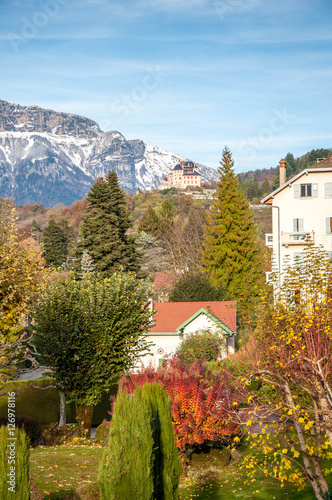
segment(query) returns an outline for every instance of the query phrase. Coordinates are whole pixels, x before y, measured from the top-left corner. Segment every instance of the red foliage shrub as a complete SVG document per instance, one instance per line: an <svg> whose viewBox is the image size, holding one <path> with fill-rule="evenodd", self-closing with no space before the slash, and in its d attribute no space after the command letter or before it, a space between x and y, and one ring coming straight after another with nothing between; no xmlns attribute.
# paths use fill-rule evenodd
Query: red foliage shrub
<svg viewBox="0 0 332 500"><path fill-rule="evenodd" d="M182 451L193 445L202 445L210 441L227 441L239 431L237 425L231 421L231 416L239 407L239 399L227 386L227 382L223 373L209 368L206 363L198 362L188 365L178 358L169 360L162 366L156 369L149 367L138 373L131 373L123 378L122 382L125 390L132 394L135 387L154 382L158 383L167 390L171 403L172 418L177 447Z"/></svg>

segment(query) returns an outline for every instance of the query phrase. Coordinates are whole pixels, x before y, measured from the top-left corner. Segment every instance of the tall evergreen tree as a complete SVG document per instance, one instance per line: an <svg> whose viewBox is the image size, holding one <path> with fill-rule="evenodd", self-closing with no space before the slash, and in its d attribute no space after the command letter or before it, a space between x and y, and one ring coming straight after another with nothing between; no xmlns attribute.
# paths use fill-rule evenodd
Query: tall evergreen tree
<svg viewBox="0 0 332 500"><path fill-rule="evenodd" d="M138 232L140 232L144 231L144 232L152 235L153 236L158 236L159 231L160 227L160 221L158 216L155 211L152 207L153 206L149 205L141 220L138 228Z"/></svg>
<svg viewBox="0 0 332 500"><path fill-rule="evenodd" d="M251 301L257 294L264 281L262 260L257 239L257 228L254 222L252 210L250 209L242 191L240 190L238 180L233 169L234 163L229 149L225 147L218 171L220 176L217 186L217 190L205 228L205 242L203 254L203 264L211 274L212 281L216 284L221 284L240 302L243 312L249 312L251 305Z"/></svg>
<svg viewBox="0 0 332 500"><path fill-rule="evenodd" d="M286 164L286 173L287 179L288 179L293 176L296 172L296 162L294 157L292 153L288 153L285 158Z"/></svg>
<svg viewBox="0 0 332 500"><path fill-rule="evenodd" d="M126 203L124 193L120 187L116 173L110 170L105 178L98 178L96 182L92 187L87 197L88 203L84 213L81 231L82 239L78 246L77 252L80 257L85 249L93 259L97 271L106 277L111 276L121 265L126 271L135 269L135 255L133 238L126 233L132 226L129 215L126 208Z"/></svg>
<svg viewBox="0 0 332 500"><path fill-rule="evenodd" d="M56 222L52 218L48 225L45 229L43 233L42 241L43 245L43 251L44 257L48 266L57 267L61 266L65 261L67 256L68 250L68 237L65 232L61 224Z"/></svg>

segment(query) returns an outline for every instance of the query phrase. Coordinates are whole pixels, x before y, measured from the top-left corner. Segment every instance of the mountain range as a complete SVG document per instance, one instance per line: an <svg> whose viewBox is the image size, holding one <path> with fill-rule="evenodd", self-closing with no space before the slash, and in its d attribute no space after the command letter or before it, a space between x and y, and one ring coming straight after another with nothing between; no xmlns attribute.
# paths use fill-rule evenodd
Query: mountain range
<svg viewBox="0 0 332 500"><path fill-rule="evenodd" d="M4 198L14 197L15 204L40 203L50 207L59 202L69 205L85 196L97 178L105 176L109 170L115 170L123 189L132 194L138 189L149 190L157 188L158 184L172 169L179 161L188 159L161 148L147 144L142 139L128 140L118 131L103 132L93 120L77 115L52 111L35 106L26 107L0 100L0 196ZM204 180L216 179L216 171L203 165L197 164Z"/></svg>

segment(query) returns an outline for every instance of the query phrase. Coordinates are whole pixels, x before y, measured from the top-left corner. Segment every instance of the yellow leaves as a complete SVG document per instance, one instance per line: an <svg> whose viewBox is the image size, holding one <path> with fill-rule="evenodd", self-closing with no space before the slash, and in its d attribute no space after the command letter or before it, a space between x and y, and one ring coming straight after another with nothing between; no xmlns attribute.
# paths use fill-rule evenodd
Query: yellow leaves
<svg viewBox="0 0 332 500"><path fill-rule="evenodd" d="M301 455L300 454L296 449L293 454L294 459L295 458L297 458Z"/></svg>
<svg viewBox="0 0 332 500"><path fill-rule="evenodd" d="M291 415L289 416L293 415L293 410L290 409L288 412L288 415Z"/></svg>
<svg viewBox="0 0 332 500"><path fill-rule="evenodd" d="M287 454L288 450L289 449L285 448L283 450L282 448L282 453L285 454Z"/></svg>

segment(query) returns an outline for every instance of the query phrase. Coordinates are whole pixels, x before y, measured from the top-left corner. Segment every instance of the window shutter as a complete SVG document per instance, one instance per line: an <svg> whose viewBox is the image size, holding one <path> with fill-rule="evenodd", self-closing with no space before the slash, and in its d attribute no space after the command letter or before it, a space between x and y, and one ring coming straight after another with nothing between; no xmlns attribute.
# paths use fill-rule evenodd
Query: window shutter
<svg viewBox="0 0 332 500"><path fill-rule="evenodd" d="M326 219L326 232L327 234L331 234L331 219L332 218L328 217Z"/></svg>
<svg viewBox="0 0 332 500"><path fill-rule="evenodd" d="M324 183L324 196L329 198L332 197L332 182L328 182Z"/></svg>
<svg viewBox="0 0 332 500"><path fill-rule="evenodd" d="M313 190L312 195L315 198L319 197L318 196L318 183L317 185L316 183L312 185Z"/></svg>
<svg viewBox="0 0 332 500"><path fill-rule="evenodd" d="M298 219L293 219L293 232L297 232L298 230Z"/></svg>
<svg viewBox="0 0 332 500"><path fill-rule="evenodd" d="M298 185L294 184L294 198L299 198L300 196L300 185L296 184Z"/></svg>
<svg viewBox="0 0 332 500"><path fill-rule="evenodd" d="M304 220L305 219L301 218L297 220L299 221L298 225L298 229L299 227L298 231L300 232L303 232L304 230Z"/></svg>

